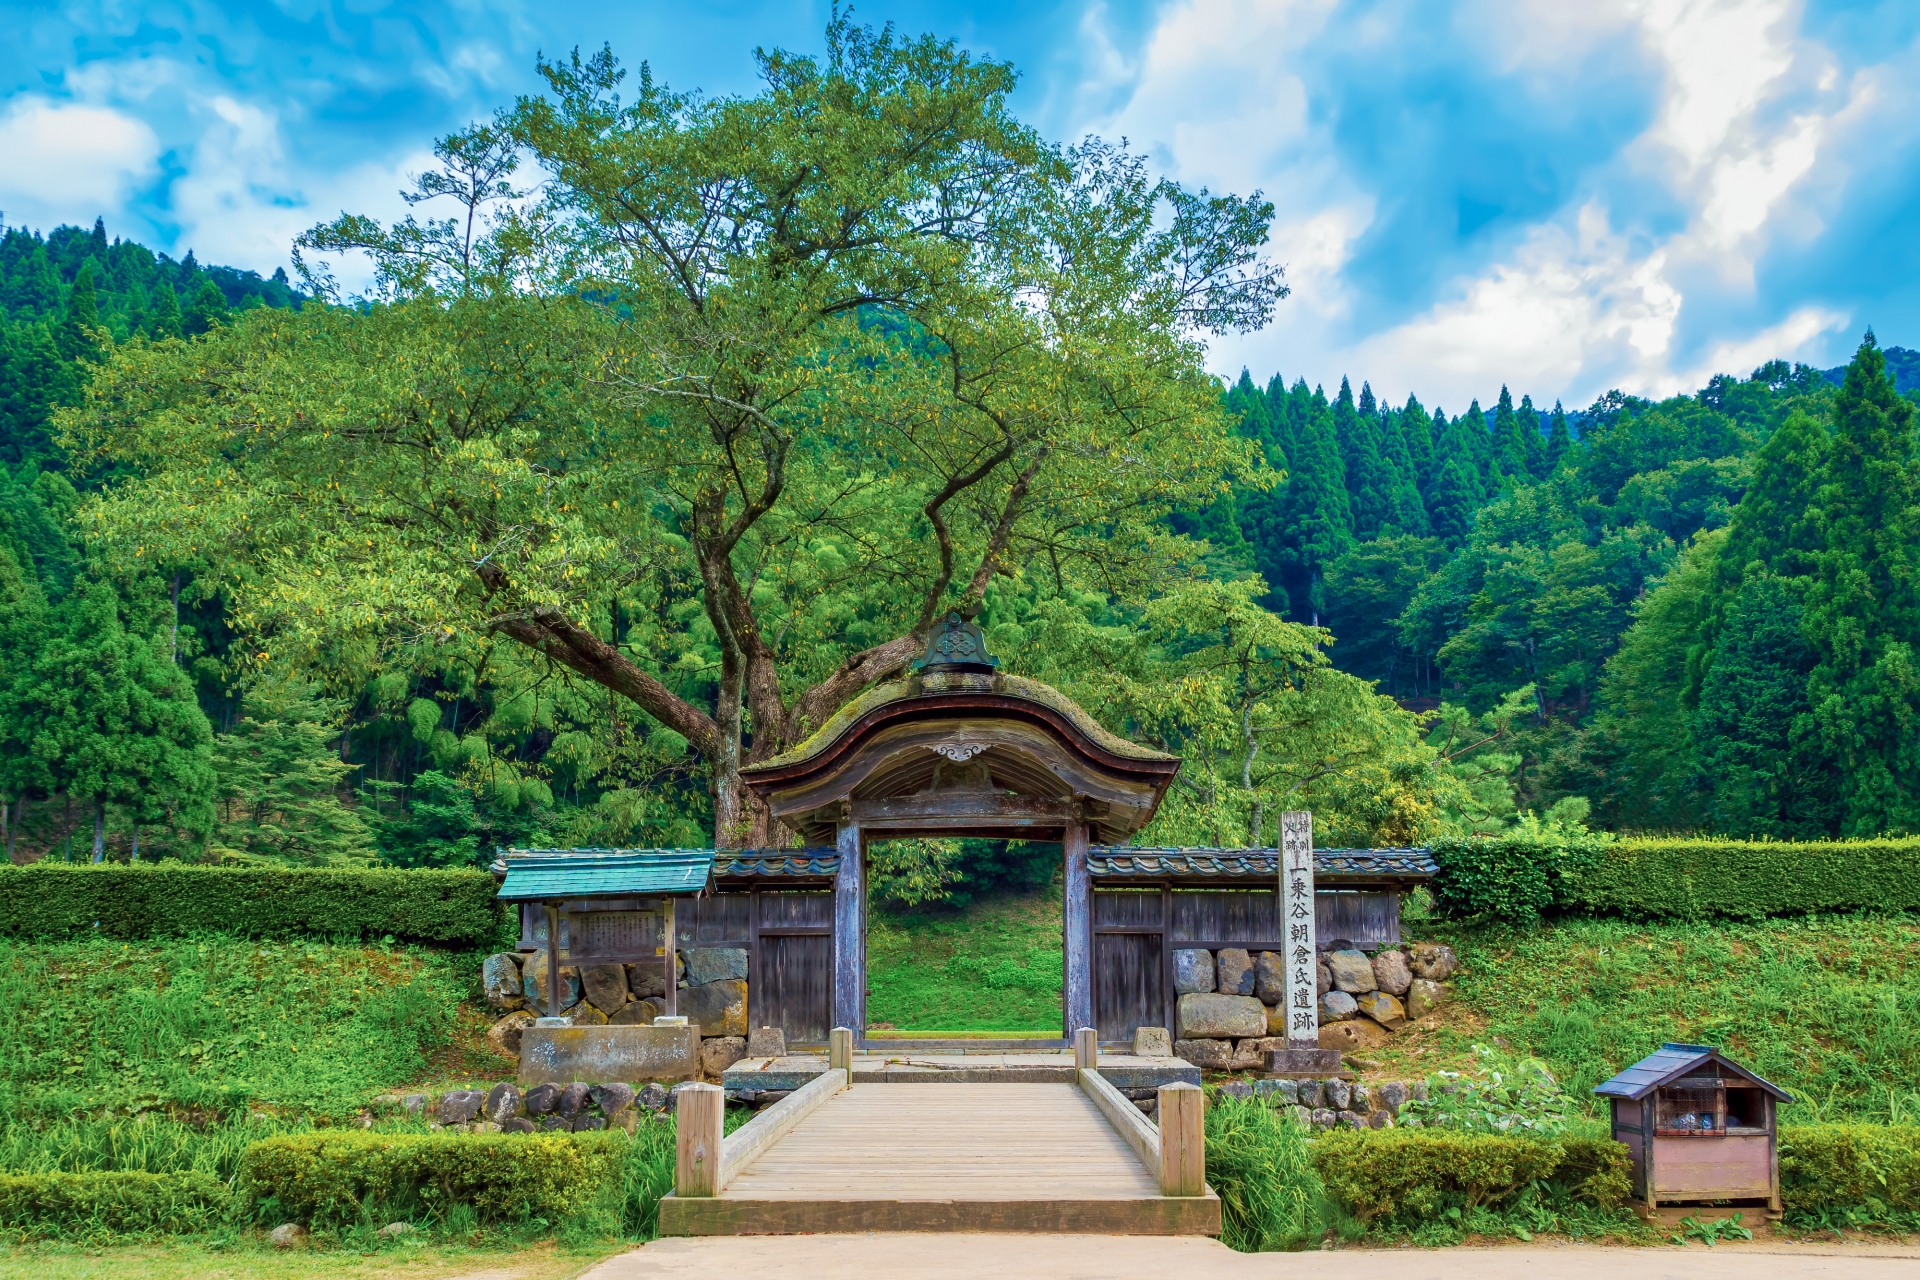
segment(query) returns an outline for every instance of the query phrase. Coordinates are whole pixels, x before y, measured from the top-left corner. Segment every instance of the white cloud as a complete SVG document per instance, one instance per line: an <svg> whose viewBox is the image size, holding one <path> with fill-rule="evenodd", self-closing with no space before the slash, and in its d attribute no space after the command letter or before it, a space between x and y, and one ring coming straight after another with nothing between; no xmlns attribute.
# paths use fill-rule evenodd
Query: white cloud
<svg viewBox="0 0 1920 1280"><path fill-rule="evenodd" d="M138 119L107 107L55 101L36 96L17 97L0 120L0 208L15 225L44 225L81 220L118 209L128 192L155 171L160 149L155 133Z"/></svg>

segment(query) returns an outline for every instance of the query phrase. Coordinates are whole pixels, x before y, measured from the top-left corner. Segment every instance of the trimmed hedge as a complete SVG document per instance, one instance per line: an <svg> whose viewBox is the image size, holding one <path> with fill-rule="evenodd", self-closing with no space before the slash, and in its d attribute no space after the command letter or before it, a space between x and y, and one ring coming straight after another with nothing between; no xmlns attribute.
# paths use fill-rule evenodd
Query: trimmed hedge
<svg viewBox="0 0 1920 1280"><path fill-rule="evenodd" d="M1494 837L1438 840L1432 846L1440 871L1432 886L1436 905L1451 915L1484 915L1525 925L1554 910L1648 918L1693 919L1716 917L1756 919L1789 914L1861 910L1920 910L1920 838L1815 842L1769 842L1698 839L1629 838L1605 843L1597 837L1558 841Z"/></svg>
<svg viewBox="0 0 1920 1280"><path fill-rule="evenodd" d="M1405 1127L1377 1131L1336 1129L1313 1140L1313 1163L1328 1193L1363 1222L1378 1218L1431 1219L1451 1208L1499 1207L1536 1182L1561 1183L1574 1197L1606 1211L1620 1207L1630 1192L1630 1159L1626 1146L1606 1140L1544 1138Z"/></svg>
<svg viewBox="0 0 1920 1280"><path fill-rule="evenodd" d="M1802 1215L1876 1216L1875 1211L1905 1214L1920 1212L1920 1125L1824 1124L1782 1126L1779 1149L1782 1202L1785 1210Z"/></svg>
<svg viewBox="0 0 1920 1280"><path fill-rule="evenodd" d="M371 869L352 870L174 865L40 864L0 868L0 937L55 940L93 931L119 939L215 932L251 937L393 937L413 941L488 947L501 940L508 924L493 875L483 871Z"/></svg>
<svg viewBox="0 0 1920 1280"><path fill-rule="evenodd" d="M341 1228L362 1221L410 1220L419 1216L443 1220L458 1206L469 1206L481 1226L542 1221L550 1226L597 1210L618 1221L622 1188L617 1172L627 1156L629 1136L617 1130L580 1134L388 1134L341 1132L279 1136L252 1145L243 1159L236 1185L263 1226L293 1221L315 1228Z"/></svg>
<svg viewBox="0 0 1920 1280"><path fill-rule="evenodd" d="M228 1203L228 1190L218 1178L202 1173L85 1172L0 1175L0 1229L28 1236L64 1234L179 1234L207 1229L220 1219Z"/></svg>

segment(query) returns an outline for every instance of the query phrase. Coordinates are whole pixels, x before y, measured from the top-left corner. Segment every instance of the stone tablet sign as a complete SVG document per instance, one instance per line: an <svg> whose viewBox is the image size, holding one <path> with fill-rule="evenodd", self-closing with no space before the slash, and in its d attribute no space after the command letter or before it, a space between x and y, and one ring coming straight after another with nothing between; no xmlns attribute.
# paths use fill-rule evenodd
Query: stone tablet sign
<svg viewBox="0 0 1920 1280"><path fill-rule="evenodd" d="M1317 949L1315 879L1311 812L1282 813L1278 895L1285 962L1284 1004L1287 1021L1287 1048L1267 1051L1267 1071L1279 1075L1322 1073L1339 1069L1339 1051L1320 1048L1318 1037Z"/></svg>

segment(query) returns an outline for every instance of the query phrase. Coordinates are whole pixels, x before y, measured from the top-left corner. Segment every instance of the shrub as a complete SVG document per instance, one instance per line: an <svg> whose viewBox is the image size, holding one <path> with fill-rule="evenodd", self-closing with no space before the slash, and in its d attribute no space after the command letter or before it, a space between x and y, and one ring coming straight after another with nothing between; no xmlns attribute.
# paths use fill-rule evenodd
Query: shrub
<svg viewBox="0 0 1920 1280"><path fill-rule="evenodd" d="M1504 1133L1519 1130L1555 1135L1566 1127L1569 1100L1544 1062L1534 1057L1515 1058L1487 1045L1473 1045L1477 1069L1464 1072L1441 1071L1428 1078L1428 1101L1413 1100L1405 1104L1403 1115L1411 1123L1457 1130Z"/></svg>
<svg viewBox="0 0 1920 1280"><path fill-rule="evenodd" d="M1697 919L1714 916L1754 919L1787 914L1860 910L1920 910L1920 838L1819 842L1767 842L1700 839L1627 839L1610 844L1602 857L1581 864L1570 873L1566 905L1593 912L1645 918Z"/></svg>
<svg viewBox="0 0 1920 1280"><path fill-rule="evenodd" d="M1912 1230L1920 1213L1920 1125L1826 1124L1783 1126L1780 1138L1780 1184L1784 1210L1798 1219L1826 1225L1897 1225Z"/></svg>
<svg viewBox="0 0 1920 1280"><path fill-rule="evenodd" d="M1400 1128L1376 1131L1334 1130L1312 1143L1313 1163L1328 1193L1363 1221L1381 1218L1431 1219L1450 1209L1470 1210L1479 1206L1496 1207L1534 1183L1547 1180L1565 1157L1564 1148L1557 1141L1455 1131Z"/></svg>
<svg viewBox="0 0 1920 1280"><path fill-rule="evenodd" d="M1558 1140L1564 1154L1549 1180L1578 1202L1610 1213L1626 1204L1632 1192L1632 1162L1630 1150L1623 1144L1608 1138L1563 1136Z"/></svg>
<svg viewBox="0 0 1920 1280"><path fill-rule="evenodd" d="M86 1172L0 1175L0 1228L23 1236L184 1233L207 1229L221 1218L229 1200L226 1188L217 1178L201 1173Z"/></svg>
<svg viewBox="0 0 1920 1280"><path fill-rule="evenodd" d="M383 938L488 947L504 941L508 914L495 899L496 881L484 871L364 869L354 870L178 865L77 865L40 863L22 867L0 867L0 937L59 939L92 932L125 939L212 932L259 938L301 936Z"/></svg>
<svg viewBox="0 0 1920 1280"><path fill-rule="evenodd" d="M238 1185L263 1225L295 1220L315 1229L342 1228L361 1222L424 1219L444 1222L457 1211L470 1211L478 1225L557 1224L586 1215L603 1214L616 1220L621 1215L628 1136L616 1130L596 1133L522 1135L317 1133L270 1138L252 1146L243 1159Z"/></svg>
<svg viewBox="0 0 1920 1280"><path fill-rule="evenodd" d="M1554 837L1527 836L1454 838L1435 841L1432 851L1439 868L1431 889L1436 909L1454 916L1484 915L1518 924L1531 924L1552 908L1569 905L1571 884L1588 866L1604 857L1607 846L1598 836Z"/></svg>
<svg viewBox="0 0 1920 1280"><path fill-rule="evenodd" d="M1210 1098L1205 1114L1206 1179L1222 1200L1222 1241L1239 1252L1295 1250L1316 1246L1330 1218L1325 1191L1317 1174L1306 1132L1260 1099L1243 1099L1217 1094Z"/></svg>

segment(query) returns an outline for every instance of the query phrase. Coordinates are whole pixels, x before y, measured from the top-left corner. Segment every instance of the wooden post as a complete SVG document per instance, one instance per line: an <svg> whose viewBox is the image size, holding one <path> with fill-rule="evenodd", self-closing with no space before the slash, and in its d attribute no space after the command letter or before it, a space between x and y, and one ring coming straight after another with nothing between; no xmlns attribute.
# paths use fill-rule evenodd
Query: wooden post
<svg viewBox="0 0 1920 1280"><path fill-rule="evenodd" d="M719 1086L694 1083L681 1087L676 1106L676 1142L675 1193L682 1197L710 1197L719 1194L723 1141L724 1091Z"/></svg>
<svg viewBox="0 0 1920 1280"><path fill-rule="evenodd" d="M840 823L835 840L839 859L834 888L832 950L833 959L832 1018L835 1026L849 1029L856 1038L865 1035L864 919L865 897L860 826L849 818Z"/></svg>
<svg viewBox="0 0 1920 1280"><path fill-rule="evenodd" d="M669 895L664 898L664 1016L677 1016L677 935L675 915L675 898Z"/></svg>
<svg viewBox="0 0 1920 1280"><path fill-rule="evenodd" d="M850 1027L833 1027L829 1033L829 1070L845 1070L848 1074L847 1079L849 1087L852 1082L853 1031Z"/></svg>
<svg viewBox="0 0 1920 1280"><path fill-rule="evenodd" d="M1096 1029L1089 1027L1081 1027L1074 1032L1073 1040L1076 1069L1098 1069L1098 1034Z"/></svg>
<svg viewBox="0 0 1920 1280"><path fill-rule="evenodd" d="M1070 1035L1077 1029L1096 1025L1091 982L1091 886L1088 865L1089 831L1085 823L1075 821L1066 826L1063 840L1064 874L1063 928L1065 1025Z"/></svg>
<svg viewBox="0 0 1920 1280"><path fill-rule="evenodd" d="M1162 1196L1196 1197L1205 1195L1204 1094L1198 1087L1184 1082L1161 1086L1158 1091L1158 1117L1161 1147L1160 1187Z"/></svg>
<svg viewBox="0 0 1920 1280"><path fill-rule="evenodd" d="M560 995L562 989L560 944L560 901L550 899L547 903L549 972L547 1017L557 1017L561 1016Z"/></svg>

